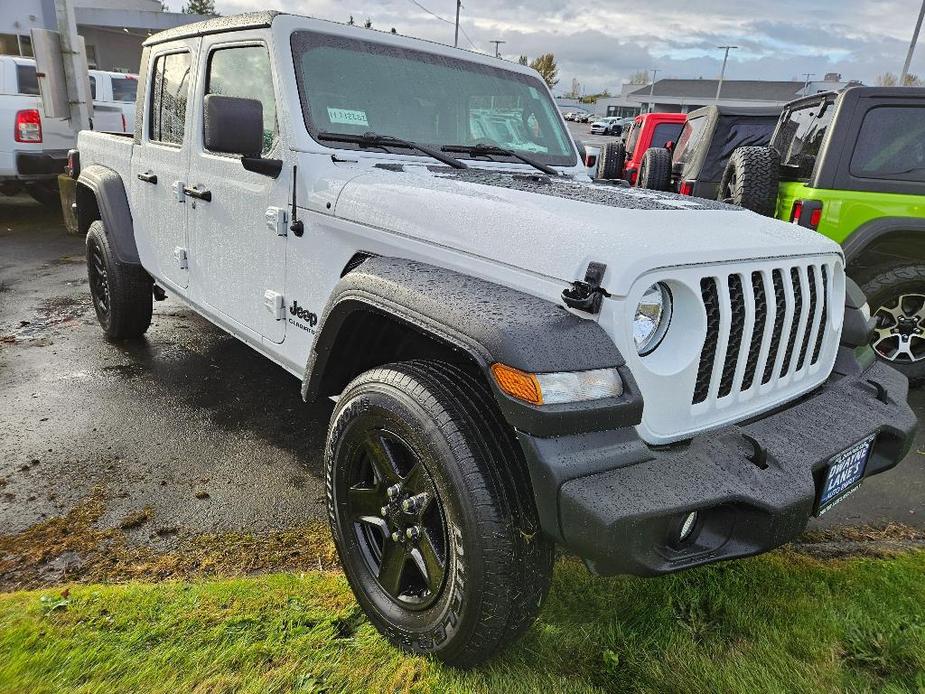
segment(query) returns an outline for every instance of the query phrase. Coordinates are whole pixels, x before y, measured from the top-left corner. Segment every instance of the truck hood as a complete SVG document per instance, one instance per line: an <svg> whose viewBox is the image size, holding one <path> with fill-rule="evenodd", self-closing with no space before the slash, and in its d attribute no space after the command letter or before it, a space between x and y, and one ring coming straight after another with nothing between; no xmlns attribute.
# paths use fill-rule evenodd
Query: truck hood
<svg viewBox="0 0 925 694"><path fill-rule="evenodd" d="M516 172L472 168L460 170L439 166L380 164L348 181L337 198L334 216L389 232L425 241L566 283L582 278L591 260L608 264L604 287L615 296L625 296L639 276L656 268L841 252L838 245L815 232L721 203L655 191Z"/></svg>

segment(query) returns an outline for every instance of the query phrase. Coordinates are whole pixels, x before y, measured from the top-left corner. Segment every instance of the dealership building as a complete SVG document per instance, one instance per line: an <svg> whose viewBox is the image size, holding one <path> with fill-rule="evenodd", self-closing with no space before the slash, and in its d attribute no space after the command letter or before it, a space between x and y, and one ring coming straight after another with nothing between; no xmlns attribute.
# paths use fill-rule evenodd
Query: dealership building
<svg viewBox="0 0 925 694"><path fill-rule="evenodd" d="M193 15L162 11L160 0L73 0L78 33L84 38L89 66L98 69L125 72L138 72L142 42L153 33L207 18L201 15ZM34 28L58 30L54 0L0 0L0 54L32 56L30 32Z"/></svg>
<svg viewBox="0 0 925 694"><path fill-rule="evenodd" d="M703 106L712 105L735 107L751 106L758 107L781 107L787 103L802 96L820 92L840 90L854 83L843 81L840 74L830 72L823 80L807 82L801 81L729 80L723 81L718 100L717 91L720 81L713 79L662 79L647 85L623 85L620 96L600 98L593 104L580 104L575 100L558 99L559 107L565 109L572 105L587 110L598 116L631 116L647 112L664 112L687 113Z"/></svg>

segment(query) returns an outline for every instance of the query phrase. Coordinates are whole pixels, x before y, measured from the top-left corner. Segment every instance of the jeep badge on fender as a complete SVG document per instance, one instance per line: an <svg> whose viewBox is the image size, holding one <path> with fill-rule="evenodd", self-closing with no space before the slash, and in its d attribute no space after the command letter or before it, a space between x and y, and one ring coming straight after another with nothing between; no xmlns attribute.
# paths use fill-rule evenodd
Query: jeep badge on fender
<svg viewBox="0 0 925 694"><path fill-rule="evenodd" d="M78 135L77 222L87 236L89 286L100 325L109 339L138 338L152 322L152 294L171 294L294 375L307 402L334 402L323 453L328 518L344 574L369 621L396 647L464 667L487 660L531 626L549 589L556 543L578 556L597 574L657 575L766 551L799 535L810 517L855 494L865 479L893 467L908 450L916 423L907 402L907 378L869 354L864 298L847 276L841 247L816 233L726 204L595 182L588 177L549 90L534 69L492 57L392 34L293 15L261 12L175 27L144 40L134 139L85 130ZM285 211L293 226L266 226L267 207ZM312 297L317 315L290 297Z"/></svg>

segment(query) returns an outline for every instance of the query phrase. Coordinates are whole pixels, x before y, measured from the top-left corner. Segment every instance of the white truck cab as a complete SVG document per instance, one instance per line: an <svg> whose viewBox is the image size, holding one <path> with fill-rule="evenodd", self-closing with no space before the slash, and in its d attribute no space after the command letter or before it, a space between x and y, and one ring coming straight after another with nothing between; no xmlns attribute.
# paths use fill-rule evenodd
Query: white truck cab
<svg viewBox="0 0 925 694"><path fill-rule="evenodd" d="M808 519L843 501L868 476L890 469L906 454L915 426L904 377L870 357L864 299L846 276L840 247L815 233L723 204L591 181L545 83L527 67L433 43L299 16L267 12L214 19L156 34L145 42L133 135L81 132L70 170L77 183L77 222L87 239L89 285L100 323L109 339L139 339L151 323L153 300L172 294L300 379L305 400L335 399L324 455L330 525L347 578L371 622L395 645L464 666L480 662L529 627L548 589L555 543L565 546L598 573L660 574L768 550L800 534Z"/></svg>

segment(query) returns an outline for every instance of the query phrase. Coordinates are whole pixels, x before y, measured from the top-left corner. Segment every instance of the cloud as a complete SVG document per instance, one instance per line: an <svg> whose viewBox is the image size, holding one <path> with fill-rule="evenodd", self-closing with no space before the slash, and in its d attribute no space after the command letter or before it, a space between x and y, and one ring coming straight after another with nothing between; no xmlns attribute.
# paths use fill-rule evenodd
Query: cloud
<svg viewBox="0 0 925 694"><path fill-rule="evenodd" d="M788 0L736 0L661 0L657 4L616 0L467 0L463 1L461 47L489 52L491 39L505 40L502 51L507 57L555 52L560 66L560 86L568 88L575 77L588 92L619 89L619 85L640 69L659 68L662 77L716 78L723 58L718 45L732 44L741 47L732 52L726 76L731 79L789 79L810 72L820 78L827 72L840 72L844 78L873 83L879 73L900 71L916 16L917 3L906 0ZM279 9L343 22L352 14L358 23L371 18L374 27L452 44L454 0L418 0L444 22L407 0L260 0L259 9ZM227 14L258 9L254 0L217 0L217 11ZM925 74L925 45L913 62L913 70ZM183 0L167 0L172 9L178 9Z"/></svg>

